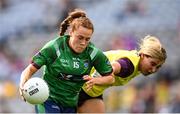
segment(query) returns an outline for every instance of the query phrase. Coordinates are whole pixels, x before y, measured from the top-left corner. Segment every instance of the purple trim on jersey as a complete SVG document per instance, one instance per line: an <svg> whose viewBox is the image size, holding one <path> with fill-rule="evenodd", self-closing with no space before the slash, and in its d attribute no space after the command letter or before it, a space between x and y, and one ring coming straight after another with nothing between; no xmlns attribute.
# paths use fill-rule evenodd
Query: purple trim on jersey
<svg viewBox="0 0 180 114"><path fill-rule="evenodd" d="M39 69L41 68L42 67L37 64L33 62L35 61L31 60L31 64L38 69ZM41 53L39 52L34 55L36 56L41 56Z"/></svg>
<svg viewBox="0 0 180 114"><path fill-rule="evenodd" d="M31 64L38 69L42 68L41 67L32 61L31 60Z"/></svg>
<svg viewBox="0 0 180 114"><path fill-rule="evenodd" d="M110 75L113 71L113 70L112 68L111 72L105 73L100 75L102 76L106 76Z"/></svg>
<svg viewBox="0 0 180 114"><path fill-rule="evenodd" d="M116 75L121 77L124 78L128 77L129 76L133 73L134 69L134 66L131 61L127 58L121 58L118 60L117 61L121 66L121 68L120 73L116 74Z"/></svg>

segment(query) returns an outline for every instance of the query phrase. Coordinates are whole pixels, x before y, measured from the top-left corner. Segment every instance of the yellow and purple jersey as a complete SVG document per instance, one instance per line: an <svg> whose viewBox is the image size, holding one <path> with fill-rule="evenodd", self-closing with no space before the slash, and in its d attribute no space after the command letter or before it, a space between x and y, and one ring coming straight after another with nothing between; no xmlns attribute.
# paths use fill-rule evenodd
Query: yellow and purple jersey
<svg viewBox="0 0 180 114"><path fill-rule="evenodd" d="M85 84L83 85L83 89L88 95L92 97L96 97L102 95L104 90L108 88L108 87L115 86L121 86L126 84L127 83L132 79L137 76L140 72L138 70L138 66L140 58L137 51L135 50L130 51L124 50L113 50L105 52L105 54L108 58L110 62L116 61L121 65L121 69L120 73L116 74L113 74L115 78L115 82L113 84L109 85L94 85L92 89L88 91L87 90L86 91ZM98 73L93 67L91 71L91 76L95 77L100 75Z"/></svg>

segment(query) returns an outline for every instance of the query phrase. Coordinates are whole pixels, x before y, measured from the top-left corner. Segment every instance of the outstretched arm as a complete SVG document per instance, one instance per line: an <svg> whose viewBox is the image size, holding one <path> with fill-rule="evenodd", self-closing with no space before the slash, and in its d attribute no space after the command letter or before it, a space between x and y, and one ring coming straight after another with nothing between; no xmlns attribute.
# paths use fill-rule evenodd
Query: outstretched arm
<svg viewBox="0 0 180 114"><path fill-rule="evenodd" d="M86 80L87 80L86 85L87 90L90 90L93 86L93 85L97 84L95 85L108 85L113 84L115 80L112 74L111 74L107 76L96 77L92 77L87 75L83 77L85 81Z"/></svg>
<svg viewBox="0 0 180 114"><path fill-rule="evenodd" d="M121 64L120 66L119 62L115 61L111 63L113 69L113 73L107 76L100 76L94 77L96 78L86 75L88 76L84 76L84 80L89 80L86 82L86 86L87 90L90 90L93 86L93 85L97 84L98 85L106 85L113 84L115 80L114 78L114 74L119 74L121 70Z"/></svg>

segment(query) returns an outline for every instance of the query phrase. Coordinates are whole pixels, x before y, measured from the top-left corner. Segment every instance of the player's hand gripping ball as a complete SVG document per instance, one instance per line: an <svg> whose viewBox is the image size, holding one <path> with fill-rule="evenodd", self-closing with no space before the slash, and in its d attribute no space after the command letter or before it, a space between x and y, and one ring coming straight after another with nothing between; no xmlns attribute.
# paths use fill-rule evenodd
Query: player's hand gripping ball
<svg viewBox="0 0 180 114"><path fill-rule="evenodd" d="M49 96L49 88L47 84L43 79L36 77L29 79L24 85L23 95L26 101L30 103L31 104L41 104L47 100Z"/></svg>

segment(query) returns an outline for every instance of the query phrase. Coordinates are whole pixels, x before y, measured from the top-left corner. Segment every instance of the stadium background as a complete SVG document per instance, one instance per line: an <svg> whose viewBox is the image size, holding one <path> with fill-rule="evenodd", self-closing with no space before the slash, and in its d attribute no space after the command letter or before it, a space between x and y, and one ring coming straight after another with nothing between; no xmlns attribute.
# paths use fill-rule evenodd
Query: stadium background
<svg viewBox="0 0 180 114"><path fill-rule="evenodd" d="M147 34L158 36L166 48L168 56L167 61L159 72L148 77L140 76L134 79L128 84L126 86L118 87L114 87L107 90L106 91L104 96L106 105L107 112L137 112L141 113L148 112L154 112L159 113L164 112L168 113L176 112L180 113L180 92L178 92L180 88L180 66L179 68L180 61L179 57L180 53L179 49L180 45L180 0L0 0L0 113L6 113L30 113L34 112L34 107L31 105L22 101L19 96L18 89L19 80L21 72L30 61L31 56L37 52L48 40L55 38L58 34L58 26L67 14L67 11L76 8L83 8L94 24L95 30L92 40L96 45L98 47L104 51L111 49L137 49L137 42ZM41 76L42 71L41 70L34 76Z"/></svg>

